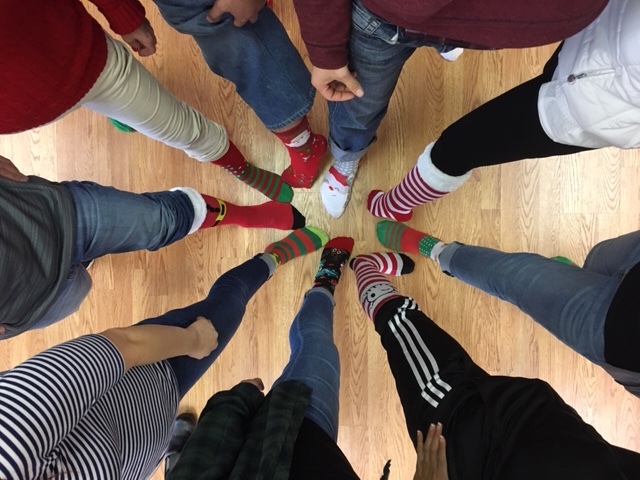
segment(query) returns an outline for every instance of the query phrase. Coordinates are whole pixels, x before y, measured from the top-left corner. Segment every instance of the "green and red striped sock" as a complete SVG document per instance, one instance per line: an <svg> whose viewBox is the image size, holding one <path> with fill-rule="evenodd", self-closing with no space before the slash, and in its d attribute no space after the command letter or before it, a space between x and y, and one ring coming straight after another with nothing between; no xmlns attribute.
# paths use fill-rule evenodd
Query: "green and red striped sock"
<svg viewBox="0 0 640 480"><path fill-rule="evenodd" d="M293 191L290 185L283 182L281 177L277 174L257 167L248 163L242 154L232 142L229 142L229 148L226 154L219 159L211 163L224 168L244 183L260 192L269 198L276 201L288 203L293 199Z"/></svg>
<svg viewBox="0 0 640 480"><path fill-rule="evenodd" d="M314 227L306 227L295 230L285 238L271 244L266 247L264 253L272 256L278 265L283 264L293 259L314 251L325 245L329 239L326 233L319 229Z"/></svg>
<svg viewBox="0 0 640 480"><path fill-rule="evenodd" d="M430 235L411 228L402 223L388 220L385 220L378 223L376 228L378 240L385 246L393 250L411 253L418 253L435 260L446 244L436 237Z"/></svg>

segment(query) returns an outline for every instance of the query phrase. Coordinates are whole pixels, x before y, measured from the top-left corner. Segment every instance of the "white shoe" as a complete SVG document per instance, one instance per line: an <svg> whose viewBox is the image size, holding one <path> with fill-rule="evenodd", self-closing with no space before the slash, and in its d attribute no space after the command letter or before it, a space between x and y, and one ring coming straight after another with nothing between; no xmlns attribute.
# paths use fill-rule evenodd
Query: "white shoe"
<svg viewBox="0 0 640 480"><path fill-rule="evenodd" d="M356 175L346 178L347 186L336 178L336 174L342 176L332 166L324 177L320 188L321 198L324 206L329 215L335 218L339 218L344 212L349 201L351 193L351 185L355 176Z"/></svg>
<svg viewBox="0 0 640 480"><path fill-rule="evenodd" d="M452 62L456 61L464 51L464 49L459 47L458 48L454 48L454 49L447 52L440 53L440 56L447 61Z"/></svg>

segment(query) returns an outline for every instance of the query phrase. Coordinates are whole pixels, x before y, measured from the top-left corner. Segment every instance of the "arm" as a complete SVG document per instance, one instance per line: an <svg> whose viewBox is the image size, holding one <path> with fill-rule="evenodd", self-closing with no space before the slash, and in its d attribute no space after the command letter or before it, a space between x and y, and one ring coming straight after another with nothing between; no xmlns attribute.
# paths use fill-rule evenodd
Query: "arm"
<svg viewBox="0 0 640 480"><path fill-rule="evenodd" d="M302 37L306 45L313 66L312 73L312 83L325 98L332 101L343 101L352 99L356 96L361 97L364 93L354 74L348 70L349 41L351 26L351 0L293 0L300 24Z"/></svg>
<svg viewBox="0 0 640 480"><path fill-rule="evenodd" d="M160 325L136 325L129 327L112 329L105 331L101 335L111 341L121 354L125 367L125 371L133 367L159 362L163 360L180 356L189 356L197 359L201 359L209 355L218 345L218 334L210 321L202 317L198 317L196 321L186 328Z"/></svg>
<svg viewBox="0 0 640 480"><path fill-rule="evenodd" d="M0 177L10 180L21 182L27 182L28 178L20 172L16 166L7 158L1 155L0 156ZM4 327L0 327L0 334L4 333Z"/></svg>
<svg viewBox="0 0 640 480"><path fill-rule="evenodd" d="M91 0L98 8L107 20L112 31L117 34L122 36L122 39L136 52L141 56L148 56L154 54L157 41L153 29L148 21L145 17L145 10L141 3L137 0Z"/></svg>
<svg viewBox="0 0 640 480"><path fill-rule="evenodd" d="M219 392L210 399L200 417L197 428L183 450L178 462L169 475L168 480L187 480L201 477L204 473L209 478L221 478L228 477L237 459L238 454L245 442L245 434L250 425L253 418L263 401L264 397L260 390L264 388L260 379L240 383L228 391Z"/></svg>

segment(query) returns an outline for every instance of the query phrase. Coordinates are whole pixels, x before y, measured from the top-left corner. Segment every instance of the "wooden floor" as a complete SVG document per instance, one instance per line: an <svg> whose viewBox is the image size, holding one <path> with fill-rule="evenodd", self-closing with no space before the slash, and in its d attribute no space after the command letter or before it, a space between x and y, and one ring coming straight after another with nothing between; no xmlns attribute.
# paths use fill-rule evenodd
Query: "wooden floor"
<svg viewBox="0 0 640 480"><path fill-rule="evenodd" d="M444 238L511 251L528 251L550 256L562 254L580 262L596 242L639 228L640 153L607 149L592 153L479 169L465 186L438 202L418 209L410 224ZM462 343L479 365L491 373L542 378L548 383L610 442L640 452L640 401L623 390L601 370L574 353L516 309L440 273L432 262L418 257L416 272L395 282L401 292L413 296L427 314ZM377 142L363 162L349 208L341 219L331 219L324 211L319 196L319 182L309 191L297 191L293 203L307 215L308 223L324 229L333 236L350 235L356 238L355 254L381 250L374 233L375 219L364 210L366 195L373 187L385 189L397 183L413 165L427 143L433 141L446 126L475 107L540 72L553 47L532 50L466 53L455 63L444 62L433 52L422 48L406 65ZM93 289L77 314L55 326L1 343L0 370L8 369L47 347L83 334L126 325L199 300L221 273L245 260L284 234L274 230L249 230L229 226L199 233L159 252L140 252L100 258L92 269ZM0 137L0 154L13 159L23 172L56 180L87 179L140 193L186 185L240 204L262 203L263 196L241 185L222 170L193 161L180 152L136 134L123 134L112 128L106 119L81 108L54 124L17 135ZM392 458L392 478L412 478L415 458L383 349L370 323L358 305L354 275L346 270L336 292L335 339L343 361L339 444L363 479L378 479L385 460ZM249 304L242 326L224 353L183 402L182 409L199 412L210 395L243 379L260 376L269 388L288 359L287 329L316 270L318 252L283 266ZM169 90L227 128L231 137L255 164L280 172L288 165L285 149L235 94L233 86L210 73L193 41L170 30L149 0L143 2L159 39L159 53L143 62ZM304 52L290 1L276 0L275 9L299 47ZM325 102L319 97L309 119L318 131L327 132Z"/></svg>

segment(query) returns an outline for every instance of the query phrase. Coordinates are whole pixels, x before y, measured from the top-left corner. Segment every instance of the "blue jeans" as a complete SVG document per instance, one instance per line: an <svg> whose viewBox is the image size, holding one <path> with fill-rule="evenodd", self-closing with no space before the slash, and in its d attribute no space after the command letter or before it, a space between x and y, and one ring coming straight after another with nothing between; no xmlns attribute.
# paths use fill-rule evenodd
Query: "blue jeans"
<svg viewBox="0 0 640 480"><path fill-rule="evenodd" d="M453 243L447 246L440 255L439 260L443 271L492 295L512 303L570 347L593 362L604 363L604 326L610 305L623 279L629 270L640 261L640 231L598 243L589 253L582 268L561 263L535 254L521 253L510 254L490 249Z"/></svg>
<svg viewBox="0 0 640 480"><path fill-rule="evenodd" d="M326 289L318 287L308 291L290 329L289 338L291 353L289 361L282 374L273 385L288 380L297 380L312 388L311 398L304 415L319 426L336 442L338 431L340 371L339 355L333 339L333 321L334 299Z"/></svg>
<svg viewBox="0 0 640 480"><path fill-rule="evenodd" d="M255 257L249 260L225 273L216 280L205 299L187 307L170 311L158 317L142 321L138 325L151 324L186 327L195 321L198 316L206 317L214 326L218 334L218 346L208 357L198 360L185 356L177 357L166 360L174 372L177 380L180 399L184 396L188 391L210 367L227 345L235 333L241 322L248 302L261 286L268 280L270 273L267 263L259 257Z"/></svg>
<svg viewBox="0 0 640 480"><path fill-rule="evenodd" d="M273 130L287 126L304 115L311 109L316 92L311 83L310 74L299 53L295 48L278 18L269 8L263 8L259 13L258 21L254 24L248 23L240 28L234 26L232 16L226 13L219 22L212 24L206 20L207 13L214 4L213 0L154 0L165 20L174 28L182 33L192 35L201 50L205 60L213 72L235 84L237 92L254 111L268 129Z"/></svg>
<svg viewBox="0 0 640 480"><path fill-rule="evenodd" d="M187 235L193 223L194 213L193 205L185 193L178 191L137 194L99 185L92 182L74 182L62 182L70 194L76 211L76 232L70 268L67 280L49 310L33 328L43 328L59 321L75 312L79 307L91 288L91 278L81 263L109 254L135 251L144 249L155 250L171 244Z"/></svg>
<svg viewBox="0 0 640 480"><path fill-rule="evenodd" d="M329 115L330 147L336 162L350 162L360 159L376 139L376 132L387 111L389 102L394 91L403 66L417 48L421 46L430 46L441 52L450 51L451 47L433 44L426 41L409 37L404 29L388 22L368 10L357 0L352 3L352 25L349 50L349 69L358 73L357 78L366 94L361 98L357 98L344 102L329 102Z"/></svg>

